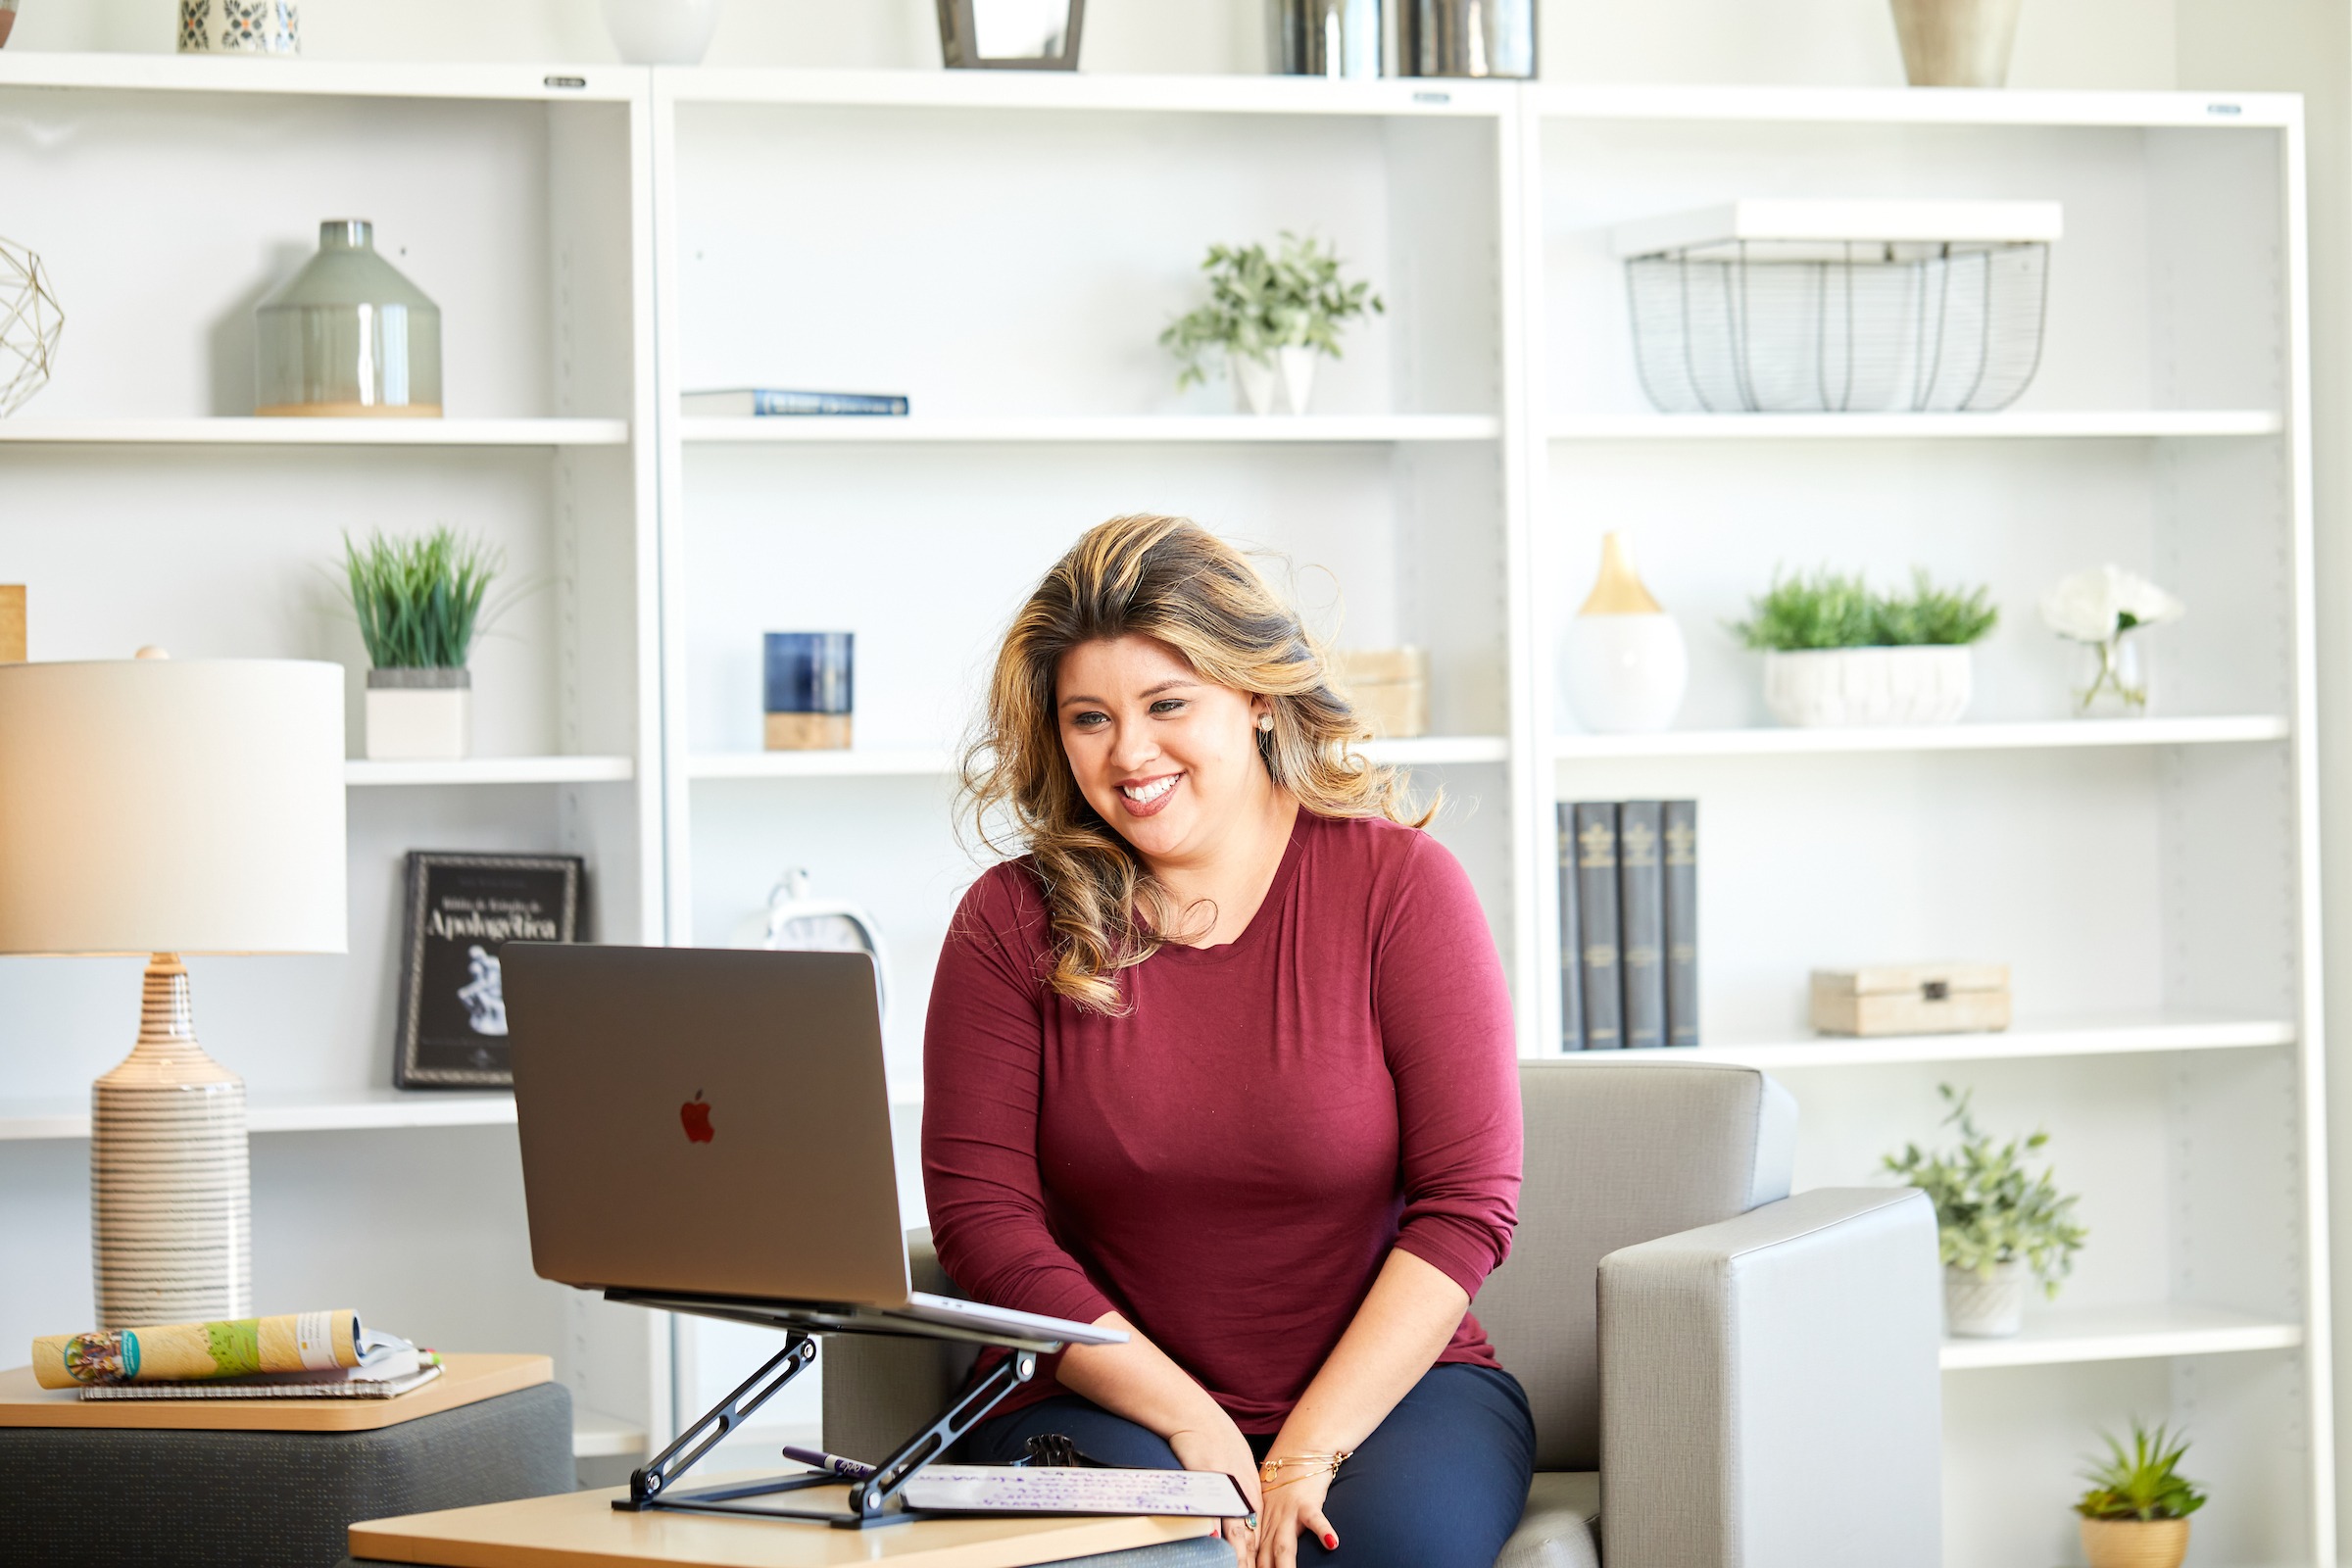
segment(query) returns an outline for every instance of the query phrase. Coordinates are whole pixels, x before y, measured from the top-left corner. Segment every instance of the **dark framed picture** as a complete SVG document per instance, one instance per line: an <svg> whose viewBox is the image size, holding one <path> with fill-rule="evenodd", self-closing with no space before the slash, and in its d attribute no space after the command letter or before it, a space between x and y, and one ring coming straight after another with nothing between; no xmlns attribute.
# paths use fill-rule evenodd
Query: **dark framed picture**
<svg viewBox="0 0 2352 1568"><path fill-rule="evenodd" d="M406 902L396 1033L395 1085L402 1089L513 1087L500 953L506 941L580 941L584 860L570 856L411 852L406 858Z"/></svg>

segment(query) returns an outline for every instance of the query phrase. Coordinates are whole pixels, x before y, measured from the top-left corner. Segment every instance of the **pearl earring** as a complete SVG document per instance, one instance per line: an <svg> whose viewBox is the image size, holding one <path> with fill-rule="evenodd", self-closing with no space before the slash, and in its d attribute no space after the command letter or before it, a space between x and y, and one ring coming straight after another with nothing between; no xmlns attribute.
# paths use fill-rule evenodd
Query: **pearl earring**
<svg viewBox="0 0 2352 1568"><path fill-rule="evenodd" d="M1271 713L1264 713L1259 715L1256 726L1260 732L1270 733L1274 727L1274 719Z"/></svg>

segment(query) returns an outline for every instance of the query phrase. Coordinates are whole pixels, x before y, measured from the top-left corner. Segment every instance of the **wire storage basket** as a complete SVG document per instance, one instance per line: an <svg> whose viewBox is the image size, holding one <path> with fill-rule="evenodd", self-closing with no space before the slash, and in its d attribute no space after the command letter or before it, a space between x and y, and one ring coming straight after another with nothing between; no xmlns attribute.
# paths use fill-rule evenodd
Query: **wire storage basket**
<svg viewBox="0 0 2352 1568"><path fill-rule="evenodd" d="M2060 225L2057 204L1999 202L1750 202L1621 227L1615 237L1625 264L1638 373L1650 403L1665 413L1778 413L1988 412L2009 406L2028 388L2038 367L2046 322L2049 251Z"/></svg>

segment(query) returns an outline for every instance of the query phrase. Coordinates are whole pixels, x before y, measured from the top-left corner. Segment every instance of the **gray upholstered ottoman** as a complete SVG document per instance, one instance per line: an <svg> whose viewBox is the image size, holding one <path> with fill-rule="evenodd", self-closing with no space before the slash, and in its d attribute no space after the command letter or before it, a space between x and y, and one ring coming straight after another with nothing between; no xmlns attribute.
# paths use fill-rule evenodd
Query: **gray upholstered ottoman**
<svg viewBox="0 0 2352 1568"><path fill-rule="evenodd" d="M51 1568L331 1568L347 1554L346 1528L351 1522L568 1492L574 1487L569 1390L545 1383L387 1427L358 1432L217 1431L0 1427L0 1558Z"/></svg>

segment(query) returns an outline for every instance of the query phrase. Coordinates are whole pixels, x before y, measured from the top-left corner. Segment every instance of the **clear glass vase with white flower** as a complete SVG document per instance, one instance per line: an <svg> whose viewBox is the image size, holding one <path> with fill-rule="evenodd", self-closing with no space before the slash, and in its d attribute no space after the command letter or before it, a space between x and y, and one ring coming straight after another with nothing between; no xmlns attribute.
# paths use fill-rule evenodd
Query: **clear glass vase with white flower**
<svg viewBox="0 0 2352 1568"><path fill-rule="evenodd" d="M2077 716L2143 716L2148 709L2149 684L2135 631L2179 620L2186 612L2181 602L2150 581L2112 564L2069 576L2054 587L2040 603L2043 621L2060 636L2084 645L2092 658L2088 679L2074 692Z"/></svg>

